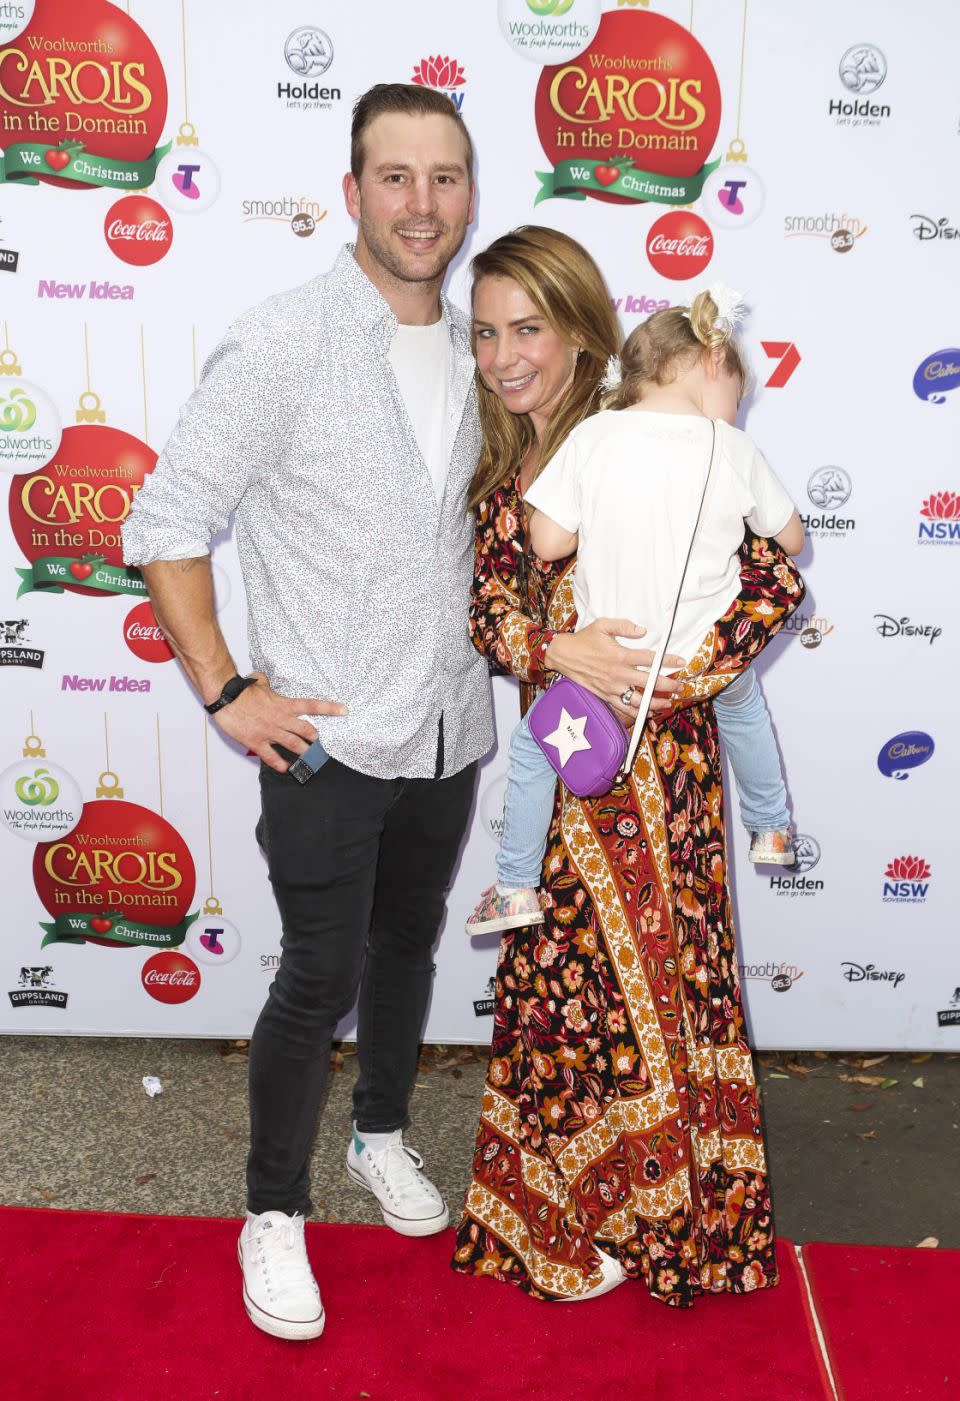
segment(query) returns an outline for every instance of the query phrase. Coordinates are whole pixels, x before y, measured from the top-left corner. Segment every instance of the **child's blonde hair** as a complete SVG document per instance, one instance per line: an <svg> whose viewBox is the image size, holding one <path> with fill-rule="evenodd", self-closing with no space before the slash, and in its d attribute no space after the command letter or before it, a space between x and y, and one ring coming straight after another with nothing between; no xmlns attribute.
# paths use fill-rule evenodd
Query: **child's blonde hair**
<svg viewBox="0 0 960 1401"><path fill-rule="evenodd" d="M669 307L656 312L630 333L621 352L621 383L607 394L602 405L606 408L622 409L642 399L644 385L653 384L661 386L671 383L699 358L718 349L724 349L726 370L740 378L740 393L742 397L746 383L746 368L732 337L732 327L728 322L719 320L717 304L708 289L696 295L689 307Z"/></svg>

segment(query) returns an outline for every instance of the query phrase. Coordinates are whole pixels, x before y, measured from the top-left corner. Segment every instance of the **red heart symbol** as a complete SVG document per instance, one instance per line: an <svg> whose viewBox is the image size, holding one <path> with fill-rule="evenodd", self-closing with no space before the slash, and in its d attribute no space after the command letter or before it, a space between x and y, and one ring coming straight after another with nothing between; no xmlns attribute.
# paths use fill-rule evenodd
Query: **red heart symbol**
<svg viewBox="0 0 960 1401"><path fill-rule="evenodd" d="M604 186L610 186L619 179L621 172L616 166L608 165L597 165L594 172L595 177L600 184Z"/></svg>
<svg viewBox="0 0 960 1401"><path fill-rule="evenodd" d="M93 567L89 563L81 562L75 562L70 564L69 569L72 575L78 580L83 580L89 577L93 571Z"/></svg>
<svg viewBox="0 0 960 1401"><path fill-rule="evenodd" d="M56 149L52 149L45 152L44 158L50 167L56 171L62 171L69 163L71 158L69 152Z"/></svg>
<svg viewBox="0 0 960 1401"><path fill-rule="evenodd" d="M106 934L113 926L113 921L102 917L94 917L89 922L91 928L99 934Z"/></svg>

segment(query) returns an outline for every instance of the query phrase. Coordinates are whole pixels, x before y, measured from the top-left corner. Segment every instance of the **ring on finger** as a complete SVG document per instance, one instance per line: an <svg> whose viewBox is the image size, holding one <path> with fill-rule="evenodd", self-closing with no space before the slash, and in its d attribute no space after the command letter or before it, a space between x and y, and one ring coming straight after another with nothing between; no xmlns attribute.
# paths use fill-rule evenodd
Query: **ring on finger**
<svg viewBox="0 0 960 1401"><path fill-rule="evenodd" d="M626 706L630 705L635 689L634 685L630 685L620 697L621 703Z"/></svg>

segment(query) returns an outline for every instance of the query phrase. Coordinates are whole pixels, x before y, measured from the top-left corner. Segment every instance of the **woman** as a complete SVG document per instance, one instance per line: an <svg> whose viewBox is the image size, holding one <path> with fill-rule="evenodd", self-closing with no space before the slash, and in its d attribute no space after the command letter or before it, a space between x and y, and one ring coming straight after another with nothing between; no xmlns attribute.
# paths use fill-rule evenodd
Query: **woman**
<svg viewBox="0 0 960 1401"><path fill-rule="evenodd" d="M745 1292L777 1283L771 1205L753 1069L744 1027L725 863L722 774L710 696L753 659L802 600L803 586L790 565L762 539L744 549L741 595L672 688L664 682L629 781L600 799L578 800L559 785L544 871L545 923L507 932L500 946L492 1052L470 1185L453 1268L507 1280L540 1298L586 1299L632 1276L666 1303L688 1305L703 1292ZM496 668L537 688L556 670L588 685L632 721L639 699L623 705L650 655L621 648L614 636L637 635L623 620L600 620L572 637L571 559L550 565L523 556L523 493L570 428L599 407L600 377L619 336L597 266L577 243L553 230L526 227L498 240L474 261L474 318L485 444L471 495L479 516L471 635Z"/></svg>

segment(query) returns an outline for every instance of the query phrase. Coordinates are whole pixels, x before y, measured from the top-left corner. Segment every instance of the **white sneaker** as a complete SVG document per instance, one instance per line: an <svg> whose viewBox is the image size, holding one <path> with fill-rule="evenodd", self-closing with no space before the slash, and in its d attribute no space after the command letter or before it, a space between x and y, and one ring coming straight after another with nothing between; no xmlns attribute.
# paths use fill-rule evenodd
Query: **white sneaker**
<svg viewBox="0 0 960 1401"><path fill-rule="evenodd" d="M600 1256L600 1268L602 1279L588 1290L579 1295L564 1299L563 1302L578 1302L596 1298L609 1292L624 1282L627 1277L618 1261L601 1249L597 1251Z"/></svg>
<svg viewBox="0 0 960 1401"><path fill-rule="evenodd" d="M385 1223L402 1235L414 1237L428 1236L443 1230L449 1223L449 1213L438 1190L421 1171L424 1165L422 1157L404 1144L401 1129L391 1135L384 1148L374 1152L359 1139L355 1130L347 1155L346 1166L351 1179L371 1192L378 1200Z"/></svg>
<svg viewBox="0 0 960 1401"><path fill-rule="evenodd" d="M324 1330L325 1316L319 1292L306 1252L303 1215L291 1216L276 1210L256 1215L250 1214L238 1240L238 1255L243 1273L243 1297L247 1313L253 1323L267 1333L288 1340L317 1338Z"/></svg>

